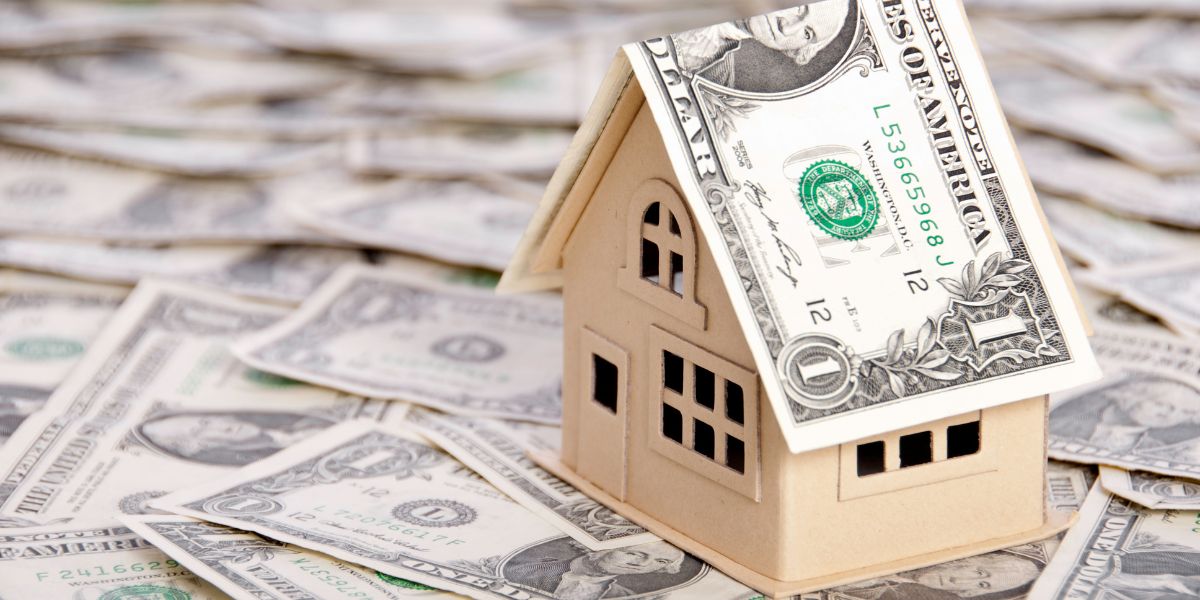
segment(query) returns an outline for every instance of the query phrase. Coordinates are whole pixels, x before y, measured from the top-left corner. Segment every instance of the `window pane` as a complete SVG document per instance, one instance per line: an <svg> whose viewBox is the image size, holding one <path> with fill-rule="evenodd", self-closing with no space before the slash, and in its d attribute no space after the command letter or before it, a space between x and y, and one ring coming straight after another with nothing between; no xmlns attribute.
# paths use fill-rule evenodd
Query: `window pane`
<svg viewBox="0 0 1200 600"><path fill-rule="evenodd" d="M663 359L664 387L673 391L681 395L683 394L683 374L684 367L682 358L668 351L663 351Z"/></svg>
<svg viewBox="0 0 1200 600"><path fill-rule="evenodd" d="M651 225L658 225L660 222L659 212L660 213L660 202L655 202L649 205L643 217L643 223Z"/></svg>
<svg viewBox="0 0 1200 600"><path fill-rule="evenodd" d="M641 264L641 277L657 284L659 281L659 249L656 243L649 240L642 239Z"/></svg>
<svg viewBox="0 0 1200 600"><path fill-rule="evenodd" d="M883 472L885 467L884 456L885 447L883 441L877 441L858 445L857 450L857 473L860 477Z"/></svg>
<svg viewBox="0 0 1200 600"><path fill-rule="evenodd" d="M679 224L676 218L674 213L669 212L669 231L677 237L681 237L681 232Z"/></svg>
<svg viewBox="0 0 1200 600"><path fill-rule="evenodd" d="M900 467L904 468L932 462L932 436L930 430L902 436L900 440Z"/></svg>
<svg viewBox="0 0 1200 600"><path fill-rule="evenodd" d="M740 425L744 425L744 420L743 391L740 385L727 380L725 383L725 405L726 415L728 419Z"/></svg>
<svg viewBox="0 0 1200 600"><path fill-rule="evenodd" d="M670 281L672 291L678 295L682 296L684 284L684 269L682 256L671 251L670 256L671 279Z"/></svg>
<svg viewBox="0 0 1200 600"><path fill-rule="evenodd" d="M978 420L948 427L947 432L947 458L954 458L974 454L980 450L980 429Z"/></svg>
<svg viewBox="0 0 1200 600"><path fill-rule="evenodd" d="M613 413L617 413L618 389L618 369L614 364L597 355L593 355L593 399Z"/></svg>
<svg viewBox="0 0 1200 600"><path fill-rule="evenodd" d="M682 444L683 440L683 418L681 412L668 404L662 403L662 431L664 436L678 443Z"/></svg>
<svg viewBox="0 0 1200 600"><path fill-rule="evenodd" d="M726 436L726 465L739 473L744 473L745 452L743 440L727 435Z"/></svg>
<svg viewBox="0 0 1200 600"><path fill-rule="evenodd" d="M712 372L697 365L694 365L694 386L695 402L712 411L715 405L715 378Z"/></svg>
<svg viewBox="0 0 1200 600"><path fill-rule="evenodd" d="M715 450L714 429L709 425L699 420L693 419L694 432L693 447L694 450L710 459L715 460Z"/></svg>

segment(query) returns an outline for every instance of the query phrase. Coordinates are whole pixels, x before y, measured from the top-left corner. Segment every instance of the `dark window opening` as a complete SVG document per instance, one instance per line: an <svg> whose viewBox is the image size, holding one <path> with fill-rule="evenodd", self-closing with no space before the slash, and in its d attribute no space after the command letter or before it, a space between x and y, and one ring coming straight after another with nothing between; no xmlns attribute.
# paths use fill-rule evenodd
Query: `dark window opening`
<svg viewBox="0 0 1200 600"><path fill-rule="evenodd" d="M857 450L857 472L860 477L884 472L885 468L884 454L885 452L885 446L883 441L876 441L865 444L858 445Z"/></svg>
<svg viewBox="0 0 1200 600"><path fill-rule="evenodd" d="M683 418L681 412L668 404L662 403L662 431L664 436L679 444L683 444Z"/></svg>
<svg viewBox="0 0 1200 600"><path fill-rule="evenodd" d="M974 421L947 427L947 458L953 458L975 454L980 450L980 421Z"/></svg>
<svg viewBox="0 0 1200 600"><path fill-rule="evenodd" d="M899 439L900 449L900 467L904 468L932 462L932 432L925 431L903 436Z"/></svg>
<svg viewBox="0 0 1200 600"><path fill-rule="evenodd" d="M671 251L670 256L670 282L672 291L676 294L682 296L684 285L684 269L682 256Z"/></svg>
<svg viewBox="0 0 1200 600"><path fill-rule="evenodd" d="M725 381L725 403L726 417L730 420L740 425L744 425L744 409L743 392L741 386L730 381Z"/></svg>
<svg viewBox="0 0 1200 600"><path fill-rule="evenodd" d="M713 410L715 406L715 377L712 372L697 365L694 368L694 398L697 403L710 410Z"/></svg>
<svg viewBox="0 0 1200 600"><path fill-rule="evenodd" d="M614 414L617 412L618 392L618 370L616 365L597 355L593 355L593 399Z"/></svg>
<svg viewBox="0 0 1200 600"><path fill-rule="evenodd" d="M677 237L681 237L681 232L679 224L674 214L675 213L669 213L669 232Z"/></svg>
<svg viewBox="0 0 1200 600"><path fill-rule="evenodd" d="M660 213L660 202L654 202L648 206L643 218L643 223L650 225L658 225L660 222L659 212Z"/></svg>
<svg viewBox="0 0 1200 600"><path fill-rule="evenodd" d="M740 473L744 474L745 470L745 452L743 440L727 435L726 436L726 457L725 462L726 466Z"/></svg>
<svg viewBox="0 0 1200 600"><path fill-rule="evenodd" d="M641 266L641 277L657 284L659 280L659 249L657 244L649 240L642 239Z"/></svg>
<svg viewBox="0 0 1200 600"><path fill-rule="evenodd" d="M693 449L697 452L705 456L710 459L715 460L715 433L712 427L706 423L693 419L694 436L693 441Z"/></svg>
<svg viewBox="0 0 1200 600"><path fill-rule="evenodd" d="M682 395L683 391L684 366L682 358L668 351L663 351L663 381L664 387Z"/></svg>

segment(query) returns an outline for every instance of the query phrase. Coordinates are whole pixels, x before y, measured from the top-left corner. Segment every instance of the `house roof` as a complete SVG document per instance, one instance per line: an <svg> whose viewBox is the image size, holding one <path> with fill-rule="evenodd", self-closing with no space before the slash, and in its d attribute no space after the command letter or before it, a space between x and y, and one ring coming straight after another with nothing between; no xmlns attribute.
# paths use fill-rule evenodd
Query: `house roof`
<svg viewBox="0 0 1200 600"><path fill-rule="evenodd" d="M561 286L561 252L643 100L649 105L701 237L713 253L777 419L793 452L807 451L1055 391L1099 376L1073 290L1017 153L964 17L957 3L936 4L941 13L897 14L888 22L851 0L827 0L762 16L626 45L615 59L500 284L500 291L524 291ZM897 40L889 29L900 19L920 34ZM901 55L915 62L912 48L937 62L901 68Z"/></svg>

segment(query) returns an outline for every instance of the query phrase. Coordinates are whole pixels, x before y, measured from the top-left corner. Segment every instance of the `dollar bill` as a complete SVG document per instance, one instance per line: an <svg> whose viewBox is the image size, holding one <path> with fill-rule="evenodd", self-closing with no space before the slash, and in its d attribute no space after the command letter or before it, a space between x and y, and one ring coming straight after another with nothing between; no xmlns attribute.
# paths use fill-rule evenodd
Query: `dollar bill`
<svg viewBox="0 0 1200 600"><path fill-rule="evenodd" d="M283 206L319 189L333 187L338 177L284 178L271 180L201 179L166 175L34 150L0 147L0 207L5 217L0 223L0 234L30 235L164 243L231 241L262 243L294 242L321 243L331 239L295 225L284 213Z"/></svg>
<svg viewBox="0 0 1200 600"><path fill-rule="evenodd" d="M1200 549L1195 530L1200 514L1196 511L1160 511L1145 509L1108 493L1098 485L1093 487L1080 511L1079 521L1069 531L1056 554L1030 593L1029 600L1086 599L1184 599L1200 596Z"/></svg>
<svg viewBox="0 0 1200 600"><path fill-rule="evenodd" d="M1145 311L1154 314L1178 332L1193 337L1200 337L1200 262L1193 253L1192 257L1166 262L1157 262L1152 265L1127 266L1123 268L1089 270L1083 274L1083 279L1096 286L1118 294L1125 300Z"/></svg>
<svg viewBox="0 0 1200 600"><path fill-rule="evenodd" d="M299 223L326 234L364 245L420 254L448 262L504 270L536 207L536 203L504 190L505 186L470 180L401 179L380 185L360 185L342 193L322 193L307 200L287 204L288 214ZM517 181L521 188L533 187Z"/></svg>
<svg viewBox="0 0 1200 600"><path fill-rule="evenodd" d="M159 499L152 504L159 509L252 531L282 542L294 544L395 576L477 598L584 600L641 595L668 600L673 597L725 599L752 597L756 594L662 540L625 548L591 551L506 496L449 457L405 432L364 422L349 423L232 474Z"/></svg>
<svg viewBox="0 0 1200 600"><path fill-rule="evenodd" d="M331 597L358 598L366 600L445 599L459 596L438 591L423 585L337 560L294 545L281 543L255 534L208 522L172 515L123 515L121 521L156 547L236 600L314 600Z"/></svg>
<svg viewBox="0 0 1200 600"><path fill-rule="evenodd" d="M350 267L339 271L296 311L274 326L236 341L232 349L243 361L265 371L370 397L405 400L454 413L553 423L561 419L561 299L553 296L497 297L491 291L439 281L434 278L392 269Z"/></svg>
<svg viewBox="0 0 1200 600"><path fill-rule="evenodd" d="M369 254L358 250L288 245L197 245L151 246L26 237L0 238L0 264L18 268L52 273L89 280L132 285L144 278L152 277L190 282L250 297L287 302L298 302L309 295L336 269L345 264L367 262Z"/></svg>
<svg viewBox="0 0 1200 600"><path fill-rule="evenodd" d="M1122 300L1117 296L1082 283L1077 286L1078 296L1086 314L1095 327L1109 332L1140 333L1148 334L1152 338L1162 336L1170 336L1174 334L1158 318L1144 312Z"/></svg>
<svg viewBox="0 0 1200 600"><path fill-rule="evenodd" d="M169 600L226 600L228 596L206 582L177 561L156 548L148 541L114 519L96 518L71 523L37 527L0 530L0 597L7 599L45 599L112 600L130 598L147 598Z"/></svg>
<svg viewBox="0 0 1200 600"><path fill-rule="evenodd" d="M1101 149L1151 173L1166 175L1200 171L1200 143L1179 129L1170 110L1159 106L1135 90L1110 88L1085 78L1027 60L990 61L988 67L1007 116L1020 125Z"/></svg>
<svg viewBox="0 0 1200 600"><path fill-rule="evenodd" d="M405 129L362 132L351 137L347 145L347 165L356 172L368 174L426 174L442 176L478 176L495 173L544 175L550 173L558 164L572 138L572 132L567 129L516 126L482 123L445 124L419 126Z"/></svg>
<svg viewBox="0 0 1200 600"><path fill-rule="evenodd" d="M0 444L7 440L25 419L43 406L50 395L80 360L102 327L116 310L127 293L125 288L49 278L14 272L0 272Z"/></svg>
<svg viewBox="0 0 1200 600"><path fill-rule="evenodd" d="M1158 510L1200 510L1200 481L1166 476L1139 471L1132 471L1106 466L1100 466L1100 483L1106 491L1136 503L1142 507Z"/></svg>
<svg viewBox="0 0 1200 600"><path fill-rule="evenodd" d="M1200 16L1200 8L1189 0L1057 0L1053 2L1044 2L1037 0L964 0L967 7L973 10L983 12L997 12L1023 18L1049 18L1115 16L1172 15L1187 17Z"/></svg>
<svg viewBox="0 0 1200 600"><path fill-rule="evenodd" d="M0 4L0 49L11 52L78 46L82 44L104 44L117 42L161 40L212 20L216 15L210 8L188 3L114 4L72 0L24 0Z"/></svg>
<svg viewBox="0 0 1200 600"><path fill-rule="evenodd" d="M8 123L0 125L0 141L87 158L112 161L138 167L191 176L267 176L326 166L341 159L341 149L336 141L296 141L191 135L176 132L168 136L146 131L67 128Z"/></svg>
<svg viewBox="0 0 1200 600"><path fill-rule="evenodd" d="M960 6L923 0L889 1L826 0L753 18L631 44L624 48L700 229L711 246L776 415L794 452L822 447L1087 381L1096 373L1072 300L1041 222ZM1046 337L1038 323L1053 318L1060 334ZM985 320L1003 332L1003 341L976 327Z"/></svg>
<svg viewBox="0 0 1200 600"><path fill-rule="evenodd" d="M945 600L979 598L990 600L1022 600L1055 553L1065 532L1047 539L857 583L801 595L797 600L891 600L932 599ZM1075 511L1082 505L1095 478L1088 468L1050 460L1047 472L1047 499L1050 510Z"/></svg>
<svg viewBox="0 0 1200 600"><path fill-rule="evenodd" d="M1200 179L1192 176L1158 176L1141 170L1129 164L1071 142L1033 133L1023 132L1016 137L1031 178L1041 191L1082 199L1115 214L1191 229L1200 229Z"/></svg>
<svg viewBox="0 0 1200 600"><path fill-rule="evenodd" d="M498 489L590 550L600 550L638 545L661 539L588 497L577 489L536 465L527 456L521 434L506 427L503 422L493 419L444 415L421 409L414 409L407 418L416 431L484 478Z"/></svg>
<svg viewBox="0 0 1200 600"><path fill-rule="evenodd" d="M1052 396L1049 426L1049 456L1061 460L1115 466L1130 470L1142 470L1170 476L1193 478L1200 476L1200 377L1200 345L1167 335L1153 335L1141 329L1123 329L1107 326L1097 328L1091 342L1106 372L1105 378L1095 384Z"/></svg>
<svg viewBox="0 0 1200 600"><path fill-rule="evenodd" d="M1173 261L1180 258L1195 256L1200 252L1200 234L1121 217L1087 204L1042 192L1039 197L1057 242L1065 252L1094 267L1103 268L1144 266Z"/></svg>
<svg viewBox="0 0 1200 600"><path fill-rule="evenodd" d="M83 360L48 400L44 410L26 420L0 452L0 515L37 520L145 512L148 499L248 463L299 442L324 428L349 419L402 420L405 405L369 400L268 375L239 363L227 350L230 340L274 323L286 311L191 287L145 281L135 290L91 346Z"/></svg>
<svg viewBox="0 0 1200 600"><path fill-rule="evenodd" d="M126 47L107 52L50 54L35 61L16 59L0 59L0 84L7 92L0 100L0 115L10 119L90 119L102 122L106 115L261 98L281 98L309 95L329 90L346 82L349 75L336 69L315 64L244 56L233 57L174 50Z"/></svg>

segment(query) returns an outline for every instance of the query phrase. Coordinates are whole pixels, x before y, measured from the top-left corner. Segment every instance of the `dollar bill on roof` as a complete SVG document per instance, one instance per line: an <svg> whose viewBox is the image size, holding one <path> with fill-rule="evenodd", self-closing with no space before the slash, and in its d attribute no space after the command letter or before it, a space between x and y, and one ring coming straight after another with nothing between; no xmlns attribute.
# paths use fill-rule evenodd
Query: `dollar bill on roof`
<svg viewBox="0 0 1200 600"><path fill-rule="evenodd" d="M584 169L613 116L643 95L664 142L673 172L714 258L754 357L759 374L793 452L809 450L1054 391L1095 378L1097 370L1072 293L959 3L922 0L823 0L759 16L626 45L614 63L596 101L554 178L502 285L511 291L554 284L561 239L551 227L582 209L564 204L573 188L590 184Z"/></svg>

